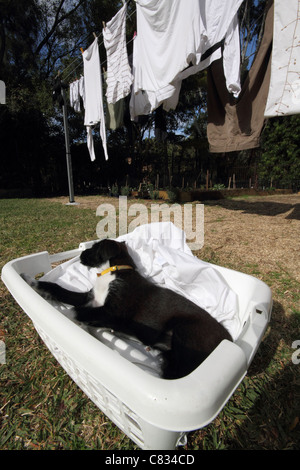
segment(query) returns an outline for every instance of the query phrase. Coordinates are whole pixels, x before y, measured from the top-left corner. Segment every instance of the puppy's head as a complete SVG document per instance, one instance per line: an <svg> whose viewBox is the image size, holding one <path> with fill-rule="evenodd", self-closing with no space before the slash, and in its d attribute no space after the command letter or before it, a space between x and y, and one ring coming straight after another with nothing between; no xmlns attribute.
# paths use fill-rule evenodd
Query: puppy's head
<svg viewBox="0 0 300 470"><path fill-rule="evenodd" d="M105 239L95 243L92 247L83 251L80 257L80 260L83 265L90 267L99 267L108 261L110 262L110 265L121 264L130 264L134 267L133 261L130 256L128 252L126 247L125 242L118 242L109 239Z"/></svg>

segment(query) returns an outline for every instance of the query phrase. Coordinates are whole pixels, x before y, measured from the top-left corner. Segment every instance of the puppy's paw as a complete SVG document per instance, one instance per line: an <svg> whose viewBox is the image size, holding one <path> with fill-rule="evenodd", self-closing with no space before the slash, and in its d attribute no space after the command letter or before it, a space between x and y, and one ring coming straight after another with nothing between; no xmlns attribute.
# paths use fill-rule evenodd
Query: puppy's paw
<svg viewBox="0 0 300 470"><path fill-rule="evenodd" d="M33 288L37 288L38 286L38 281L34 279L34 278L27 274L23 273L20 274L20 275L27 284Z"/></svg>
<svg viewBox="0 0 300 470"><path fill-rule="evenodd" d="M52 297L50 293L42 287L40 282L29 275L25 274L26 273L21 273L20 275L31 288L46 300L52 300Z"/></svg>

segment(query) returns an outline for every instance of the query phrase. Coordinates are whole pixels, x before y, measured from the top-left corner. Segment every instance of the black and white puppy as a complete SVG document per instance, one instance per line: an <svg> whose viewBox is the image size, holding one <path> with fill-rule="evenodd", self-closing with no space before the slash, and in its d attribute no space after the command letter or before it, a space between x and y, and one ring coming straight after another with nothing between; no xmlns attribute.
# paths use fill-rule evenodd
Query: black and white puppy
<svg viewBox="0 0 300 470"><path fill-rule="evenodd" d="M90 248L82 252L80 260L83 265L100 269L95 286L91 291L84 293L73 292L63 288L57 284L43 281L31 281L32 287L44 297L55 300L75 306L75 316L78 321L94 326L111 328L117 331L133 335L146 345L152 346L158 343L166 342L168 337L168 349L165 353L165 362L163 378L174 379L182 377L193 371L218 345L223 339L233 340L227 330L204 310L189 300L167 288L159 287L139 274L132 258L129 254L125 243L106 239L96 243Z"/></svg>

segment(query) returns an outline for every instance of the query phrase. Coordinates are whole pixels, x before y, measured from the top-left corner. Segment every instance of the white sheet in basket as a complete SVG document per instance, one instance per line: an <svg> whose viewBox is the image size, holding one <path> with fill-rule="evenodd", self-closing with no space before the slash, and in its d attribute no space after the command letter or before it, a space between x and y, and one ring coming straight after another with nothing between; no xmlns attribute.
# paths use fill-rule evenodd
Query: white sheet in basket
<svg viewBox="0 0 300 470"><path fill-rule="evenodd" d="M226 327L235 341L240 331L240 323L238 315L238 299L236 294L228 285L222 275L209 264L199 259L193 255L187 244L184 232L170 222L163 222L139 226L131 233L118 237L117 241L125 241L130 254L134 260L140 273L163 287L167 287L181 294L203 308ZM64 287L74 291L86 291L92 288L96 280L97 269L84 267L80 262L78 257L62 264L43 276L42 280L55 282Z"/></svg>

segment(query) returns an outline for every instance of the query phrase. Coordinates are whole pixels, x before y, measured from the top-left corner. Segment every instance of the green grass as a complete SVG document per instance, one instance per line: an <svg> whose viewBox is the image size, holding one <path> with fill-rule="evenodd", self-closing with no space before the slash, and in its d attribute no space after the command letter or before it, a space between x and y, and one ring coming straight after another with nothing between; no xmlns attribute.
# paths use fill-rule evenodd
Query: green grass
<svg viewBox="0 0 300 470"><path fill-rule="evenodd" d="M0 365L0 449L19 450L25 449L58 450L93 449L112 450L137 448L115 425L111 423L71 380L49 352L37 334L30 320L22 311L1 282L0 287L0 330L5 334L6 354L6 364ZM291 346L294 340L300 339L300 295L299 284L287 274L279 263L276 272L262 274L258 265L244 264L240 266L229 266L262 278L271 287L274 297L274 306L271 324L250 368L249 373L217 418L207 427L189 434L186 449L271 449L300 449L300 365L293 364L291 359L294 351ZM30 199L0 200L0 238L1 268L8 260L31 253L46 250L53 253L76 248L81 241L95 239L97 219L94 211L42 200ZM207 248L206 261L218 262L213 256Z"/></svg>

